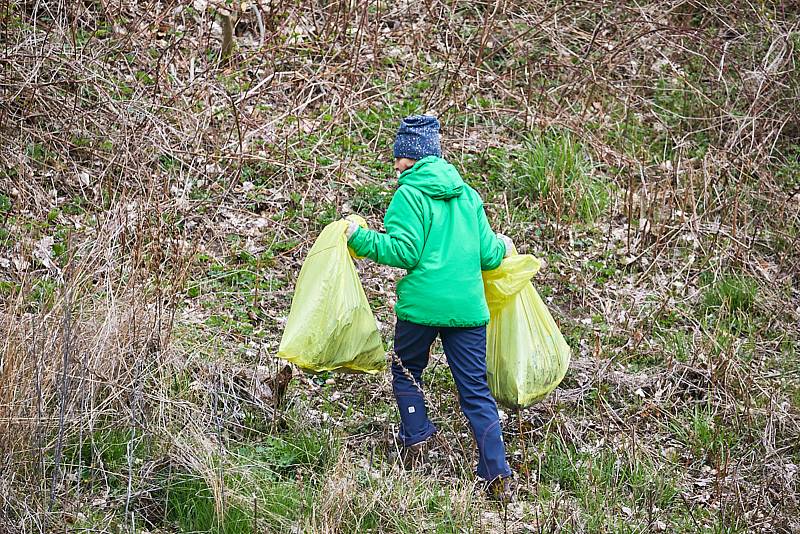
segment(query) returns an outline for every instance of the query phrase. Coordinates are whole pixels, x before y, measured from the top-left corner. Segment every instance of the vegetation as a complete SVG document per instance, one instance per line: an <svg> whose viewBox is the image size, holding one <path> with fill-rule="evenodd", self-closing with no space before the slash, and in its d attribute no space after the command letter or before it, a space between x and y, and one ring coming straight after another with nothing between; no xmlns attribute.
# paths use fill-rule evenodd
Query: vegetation
<svg viewBox="0 0 800 534"><path fill-rule="evenodd" d="M791 2L728 2L723 0L618 2L312 2L41 2L7 1L0 9L0 341L0 530L13 534L33 532L315 532L797 532L800 489L800 188L800 10ZM403 470L391 438L398 424L388 376L304 375L274 358L300 266L318 231L336 218L356 211L377 229L395 187L390 148L399 117L424 111L440 115L445 155L481 193L494 228L512 236L521 252L543 257L548 265L534 281L573 348L572 366L560 388L543 402L518 413L503 413L505 441L521 486L519 502L503 507L487 501L473 477L473 443L439 346L427 379L432 414L446 440L423 468ZM358 261L359 271L388 345L391 339L396 271ZM222 44L225 20L233 23L232 44Z"/></svg>

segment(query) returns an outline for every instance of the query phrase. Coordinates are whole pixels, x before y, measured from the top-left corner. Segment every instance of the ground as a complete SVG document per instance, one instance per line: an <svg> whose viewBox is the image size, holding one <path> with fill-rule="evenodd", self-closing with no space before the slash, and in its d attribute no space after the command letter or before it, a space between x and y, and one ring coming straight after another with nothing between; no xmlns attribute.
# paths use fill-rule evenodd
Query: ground
<svg viewBox="0 0 800 534"><path fill-rule="evenodd" d="M800 446L800 254L800 76L797 69L800 11L789 2L658 1L640 2L377 2L7 2L1 14L4 49L0 61L0 281L2 340L0 365L0 517L6 532L787 532L797 532ZM511 236L521 251L544 259L546 265L533 281L572 348L571 368L557 390L541 402L519 411L503 409L504 439L521 487L518 501L506 507L487 501L473 477L474 445L439 346L426 376L431 413L444 439L424 467L403 470L391 440L398 422L388 374L305 374L275 358L300 266L315 237L327 223L356 212L378 230L395 186L390 147L400 117L425 111L440 116L445 156L482 195L493 227ZM392 347L394 287L403 272L358 259L356 266L387 345ZM234 46L229 56L220 54L226 15L234 22Z"/></svg>

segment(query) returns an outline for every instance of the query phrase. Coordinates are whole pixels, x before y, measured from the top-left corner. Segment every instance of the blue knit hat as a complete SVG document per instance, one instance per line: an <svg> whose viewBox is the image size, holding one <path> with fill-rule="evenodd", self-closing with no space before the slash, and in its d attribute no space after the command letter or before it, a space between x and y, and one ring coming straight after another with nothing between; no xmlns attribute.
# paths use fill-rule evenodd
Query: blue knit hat
<svg viewBox="0 0 800 534"><path fill-rule="evenodd" d="M420 160L427 156L434 156L441 157L441 152L439 134L440 126L439 122L435 117L427 115L416 115L404 118L401 123L396 136L393 151L395 158L408 158L414 160Z"/></svg>

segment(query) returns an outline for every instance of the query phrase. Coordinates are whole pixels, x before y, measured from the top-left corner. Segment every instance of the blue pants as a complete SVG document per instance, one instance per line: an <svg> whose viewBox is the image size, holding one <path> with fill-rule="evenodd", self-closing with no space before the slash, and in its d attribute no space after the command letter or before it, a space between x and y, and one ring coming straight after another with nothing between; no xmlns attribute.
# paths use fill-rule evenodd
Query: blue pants
<svg viewBox="0 0 800 534"><path fill-rule="evenodd" d="M499 476L507 476L512 474L506 458L496 403L489 390L486 375L486 327L453 328L425 326L397 319L394 343L395 351L405 368L422 387L422 373L428 363L431 346L438 334L441 338L448 363L458 390L461 409L469 422L478 447L479 457L477 476L490 481ZM420 391L404 373L401 367L393 362L392 367L394 395L398 404L401 419L399 439L404 446L410 446L425 440L436 432L436 428L428 418L424 398Z"/></svg>

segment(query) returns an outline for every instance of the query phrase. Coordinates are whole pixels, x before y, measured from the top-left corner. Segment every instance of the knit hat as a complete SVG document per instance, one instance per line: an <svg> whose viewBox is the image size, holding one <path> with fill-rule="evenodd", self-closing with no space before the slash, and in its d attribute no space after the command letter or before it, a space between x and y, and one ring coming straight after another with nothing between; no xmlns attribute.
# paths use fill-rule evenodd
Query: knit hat
<svg viewBox="0 0 800 534"><path fill-rule="evenodd" d="M427 115L417 115L404 118L401 123L396 136L393 151L395 158L408 158L414 160L420 160L427 156L441 157L441 152L439 134L440 126L439 122L435 117Z"/></svg>

